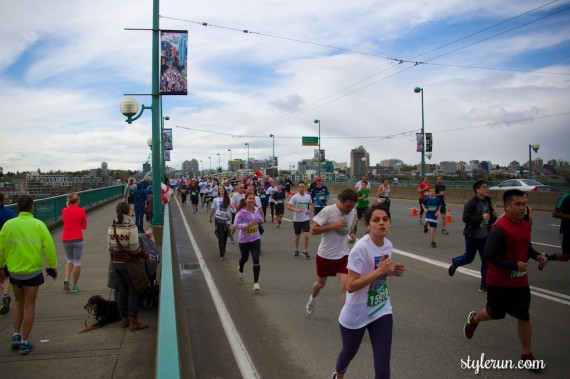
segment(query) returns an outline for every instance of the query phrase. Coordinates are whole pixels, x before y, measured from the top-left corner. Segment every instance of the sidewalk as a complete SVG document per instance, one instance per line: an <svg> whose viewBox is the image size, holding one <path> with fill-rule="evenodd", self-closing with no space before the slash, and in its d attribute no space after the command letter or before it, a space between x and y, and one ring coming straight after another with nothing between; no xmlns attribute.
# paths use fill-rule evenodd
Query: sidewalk
<svg viewBox="0 0 570 379"><path fill-rule="evenodd" d="M87 322L90 326L94 322L83 308L90 296L98 294L108 299L111 291L107 286L107 275L109 259L106 233L108 227L115 215L114 211L117 201L108 204L87 213L88 227L84 234L84 250L82 260L82 270L78 285L82 292L75 294L63 291L64 269L66 260L61 241L62 226L56 227L52 232L58 254L58 278L54 280L48 277L40 288L36 305L36 316L30 339L34 346L34 350L26 356L19 356L17 352L12 350L9 342L13 331L11 313L0 315L0 371L3 377L14 379L38 377L50 379L82 378L155 378L156 341L157 329L157 306L148 312L139 308L139 320L150 325L148 329L134 332L121 328L118 322L81 334L77 333Z"/></svg>

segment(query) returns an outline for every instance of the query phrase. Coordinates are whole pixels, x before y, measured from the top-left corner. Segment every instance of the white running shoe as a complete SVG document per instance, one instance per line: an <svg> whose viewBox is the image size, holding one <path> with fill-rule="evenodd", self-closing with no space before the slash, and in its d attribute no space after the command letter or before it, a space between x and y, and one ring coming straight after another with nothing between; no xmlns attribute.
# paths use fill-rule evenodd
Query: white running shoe
<svg viewBox="0 0 570 379"><path fill-rule="evenodd" d="M310 300L309 300L307 304L306 305L306 312L307 316L311 316L315 308L315 303Z"/></svg>
<svg viewBox="0 0 570 379"><path fill-rule="evenodd" d="M254 283L253 288L254 291L260 291L260 287L259 283Z"/></svg>

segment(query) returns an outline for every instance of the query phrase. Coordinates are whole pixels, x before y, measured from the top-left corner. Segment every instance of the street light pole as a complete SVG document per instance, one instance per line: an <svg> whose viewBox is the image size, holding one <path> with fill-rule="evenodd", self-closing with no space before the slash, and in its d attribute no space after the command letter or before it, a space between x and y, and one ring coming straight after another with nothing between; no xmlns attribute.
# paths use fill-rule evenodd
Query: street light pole
<svg viewBox="0 0 570 379"><path fill-rule="evenodd" d="M220 153L217 153L219 162L218 167L219 168L221 169L221 166Z"/></svg>
<svg viewBox="0 0 570 379"><path fill-rule="evenodd" d="M533 149L536 154L540 148L540 144L536 143L534 144L529 144L529 179L532 179L532 151Z"/></svg>
<svg viewBox="0 0 570 379"><path fill-rule="evenodd" d="M245 144L247 147L247 160L246 167L249 171L249 143L245 143Z"/></svg>
<svg viewBox="0 0 570 379"><path fill-rule="evenodd" d="M421 93L421 98L422 120L422 127L421 131L422 139L421 162L421 177L422 181L425 176L425 138L424 117L424 103L423 99L424 89L419 87L415 87L414 92L417 93Z"/></svg>
<svg viewBox="0 0 570 379"><path fill-rule="evenodd" d="M209 169L209 173L210 175L212 171L211 168L211 157L210 156L208 157L209 161L209 165L210 165Z"/></svg>
<svg viewBox="0 0 570 379"><path fill-rule="evenodd" d="M230 156L229 158L228 169L230 169L230 167L232 159L231 153L231 149L228 149L229 154ZM233 169L233 164L232 167Z"/></svg>
<svg viewBox="0 0 570 379"><path fill-rule="evenodd" d="M271 167L273 168L275 164L275 136L274 134L270 134L269 137L271 137L273 141L272 159L272 162Z"/></svg>
<svg viewBox="0 0 570 379"><path fill-rule="evenodd" d="M200 175L203 175L203 162L204 161L200 160L201 166Z"/></svg>
<svg viewBox="0 0 570 379"><path fill-rule="evenodd" d="M319 119L315 119L314 122L318 124L318 165L317 176L320 177L321 159L321 143L320 130L321 124Z"/></svg>

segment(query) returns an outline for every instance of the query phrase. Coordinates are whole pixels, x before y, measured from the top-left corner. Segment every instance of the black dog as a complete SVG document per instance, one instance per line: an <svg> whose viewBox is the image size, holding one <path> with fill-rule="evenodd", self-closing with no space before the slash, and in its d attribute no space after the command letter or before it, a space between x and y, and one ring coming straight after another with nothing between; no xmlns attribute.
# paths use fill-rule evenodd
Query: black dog
<svg viewBox="0 0 570 379"><path fill-rule="evenodd" d="M117 302L115 301L109 301L98 295L92 295L84 307L90 315L95 316L96 322L92 325L80 329L79 333L87 332L110 323L118 321L121 319L118 311Z"/></svg>

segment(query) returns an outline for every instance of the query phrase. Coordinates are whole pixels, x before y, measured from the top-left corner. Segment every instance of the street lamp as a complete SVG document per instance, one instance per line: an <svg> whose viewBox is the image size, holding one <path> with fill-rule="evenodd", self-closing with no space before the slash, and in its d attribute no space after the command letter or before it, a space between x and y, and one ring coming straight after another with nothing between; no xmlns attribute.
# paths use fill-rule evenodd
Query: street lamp
<svg viewBox="0 0 570 379"><path fill-rule="evenodd" d="M201 175L203 175L203 162L204 161L200 160L201 165L201 169L200 172L201 170Z"/></svg>
<svg viewBox="0 0 570 379"><path fill-rule="evenodd" d="M209 174L213 173L212 172L211 167L211 157L210 156L208 157L209 161L209 166L210 164L209 170Z"/></svg>
<svg viewBox="0 0 570 379"><path fill-rule="evenodd" d="M536 154L540 148L540 144L536 143L535 144L529 145L529 179L532 179L532 151L533 149Z"/></svg>
<svg viewBox="0 0 570 379"><path fill-rule="evenodd" d="M228 170L232 171L232 163L231 165L232 158L231 153L231 149L228 149L229 154L230 156L228 164Z"/></svg>
<svg viewBox="0 0 570 379"><path fill-rule="evenodd" d="M274 134L270 134L269 137L272 138L273 146L272 155L272 159L271 168L272 166L272 169L275 164L275 136Z"/></svg>
<svg viewBox="0 0 570 379"><path fill-rule="evenodd" d="M247 158L246 169L249 169L249 143L245 143L245 144L247 147Z"/></svg>
<svg viewBox="0 0 570 379"><path fill-rule="evenodd" d="M430 158L431 160L432 154L431 152L427 152L426 155L426 156L429 160Z"/></svg>
<svg viewBox="0 0 570 379"><path fill-rule="evenodd" d="M220 153L217 153L219 162L218 167L219 168L221 168Z"/></svg>
<svg viewBox="0 0 570 379"><path fill-rule="evenodd" d="M366 157L362 157L361 159L362 163L362 176L367 176L367 168L365 168L366 164Z"/></svg>
<svg viewBox="0 0 570 379"><path fill-rule="evenodd" d="M319 119L315 119L314 122L318 124L318 165L317 176L321 177L320 176L321 156L321 147L320 128L321 124Z"/></svg>
<svg viewBox="0 0 570 379"><path fill-rule="evenodd" d="M422 117L422 127L421 131L422 139L421 162L421 178L425 178L425 138L424 117L424 106L423 97L424 89L419 87L415 87L414 90L415 93L421 93L421 97Z"/></svg>

